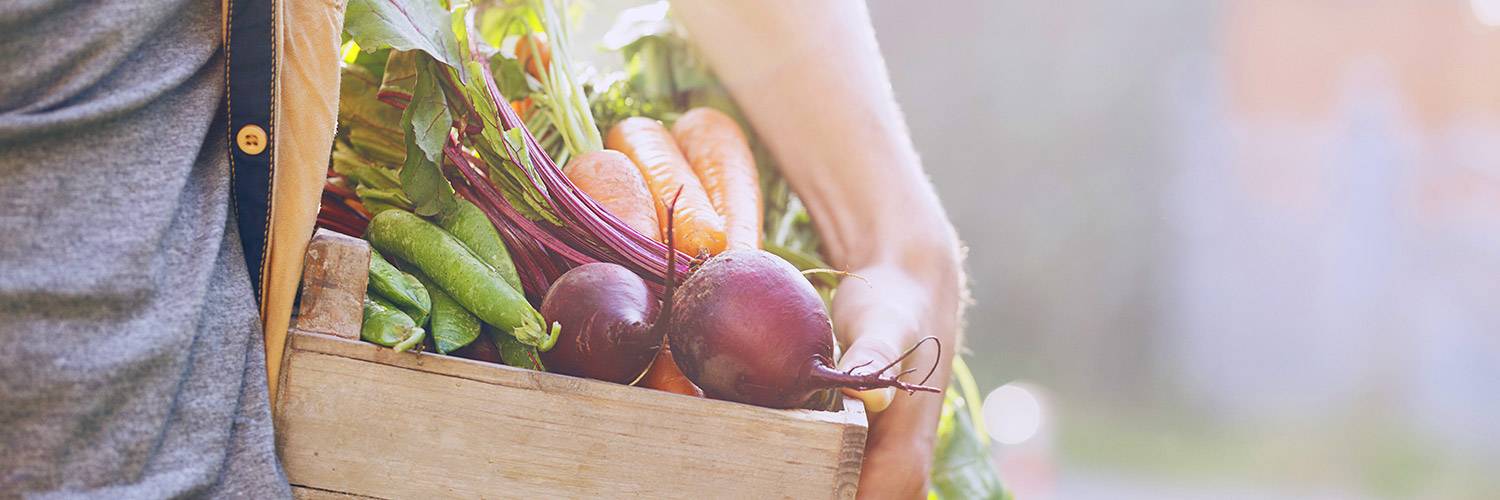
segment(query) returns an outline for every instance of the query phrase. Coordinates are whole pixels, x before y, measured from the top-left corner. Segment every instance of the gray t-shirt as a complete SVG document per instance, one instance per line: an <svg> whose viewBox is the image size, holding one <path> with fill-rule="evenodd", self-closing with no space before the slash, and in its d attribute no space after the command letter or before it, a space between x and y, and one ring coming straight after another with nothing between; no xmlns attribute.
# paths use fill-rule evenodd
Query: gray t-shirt
<svg viewBox="0 0 1500 500"><path fill-rule="evenodd" d="M221 107L224 87L220 0L21 0L0 6L0 496L84 496L115 498L202 496L286 497L291 494L275 457L257 309L230 209L226 133Z"/></svg>

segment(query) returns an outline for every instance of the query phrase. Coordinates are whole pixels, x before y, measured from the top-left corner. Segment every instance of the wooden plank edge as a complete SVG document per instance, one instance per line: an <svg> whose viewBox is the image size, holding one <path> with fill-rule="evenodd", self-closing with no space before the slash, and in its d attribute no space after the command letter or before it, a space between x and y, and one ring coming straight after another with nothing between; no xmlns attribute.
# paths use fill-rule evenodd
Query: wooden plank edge
<svg viewBox="0 0 1500 500"><path fill-rule="evenodd" d="M375 497L348 493L306 486L301 485L291 484L292 498L296 500L350 500L371 499L380 500L380 497Z"/></svg>
<svg viewBox="0 0 1500 500"><path fill-rule="evenodd" d="M498 385L594 398L620 399L625 398L653 400L667 406L679 405L690 400L716 406L724 412L754 412L802 421L857 427L862 431L869 426L862 402L852 398L844 398L845 410L837 412L800 409L780 410L733 402L688 396L553 373L540 372L462 358L431 353L398 352L376 345L293 328L289 333L287 357L293 349L371 362Z"/></svg>

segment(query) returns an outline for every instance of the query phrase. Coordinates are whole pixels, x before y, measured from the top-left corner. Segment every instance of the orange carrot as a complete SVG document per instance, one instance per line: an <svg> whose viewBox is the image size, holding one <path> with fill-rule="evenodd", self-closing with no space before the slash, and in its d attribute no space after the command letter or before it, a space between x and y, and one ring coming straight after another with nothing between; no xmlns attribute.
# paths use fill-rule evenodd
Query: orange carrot
<svg viewBox="0 0 1500 500"><path fill-rule="evenodd" d="M563 171L573 184L634 230L660 242L660 227L654 199L645 182L640 171L628 157L618 151L601 150L582 154L569 161Z"/></svg>
<svg viewBox="0 0 1500 500"><path fill-rule="evenodd" d="M725 221L727 247L731 249L752 249L761 247L762 205L757 168L747 140L737 123L729 116L713 108L701 107L686 112L677 120L672 129L677 142L706 191L712 205Z"/></svg>
<svg viewBox="0 0 1500 500"><path fill-rule="evenodd" d="M670 349L664 341L661 349L648 370L640 382L641 386L673 393L699 397L704 397L702 390L690 381L680 370L673 359Z"/></svg>
<svg viewBox="0 0 1500 500"><path fill-rule="evenodd" d="M530 118L530 113L533 108L533 102L531 97L529 96L522 99L510 101L510 104L513 110L524 120Z"/></svg>
<svg viewBox="0 0 1500 500"><path fill-rule="evenodd" d="M725 250L724 223L708 199L706 192L668 130L658 122L648 118L634 117L620 121L610 131L605 141L606 147L622 152L632 160L640 170L655 199L661 234L665 234L666 206L681 188L673 218L676 234L676 248L691 255L713 255Z"/></svg>
<svg viewBox="0 0 1500 500"><path fill-rule="evenodd" d="M515 49L516 58L531 75L539 80L550 65L551 59L550 49L547 44L545 35L539 34L527 34L518 39ZM539 57L531 57L533 53L533 44Z"/></svg>

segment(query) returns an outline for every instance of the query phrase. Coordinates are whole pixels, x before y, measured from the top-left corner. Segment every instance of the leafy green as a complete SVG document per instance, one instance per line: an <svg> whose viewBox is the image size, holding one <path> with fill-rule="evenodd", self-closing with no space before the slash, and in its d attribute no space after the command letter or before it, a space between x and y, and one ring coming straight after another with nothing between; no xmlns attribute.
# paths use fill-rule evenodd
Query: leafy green
<svg viewBox="0 0 1500 500"><path fill-rule="evenodd" d="M498 0L479 14L477 30L480 34L480 38L491 47L500 47L507 36L544 31L541 20L533 9L529 0Z"/></svg>
<svg viewBox="0 0 1500 500"><path fill-rule="evenodd" d="M551 210L550 204L534 182L534 170L530 168L530 158L519 128L508 132L511 136L508 140L502 132L497 104L488 97L488 92L480 78L476 78L462 85L457 94L474 106L473 110L483 126L478 136L469 136L472 146L482 161L490 167L490 178L507 200L523 215L532 220L544 221L561 226L561 220ZM519 168L511 161L509 152L514 152L526 163ZM471 71L483 71L479 62L470 62Z"/></svg>
<svg viewBox="0 0 1500 500"><path fill-rule="evenodd" d="M395 209L410 211L412 205L410 201L399 188L389 188L381 189L362 185L356 187L355 191L365 208L372 216L386 210Z"/></svg>
<svg viewBox="0 0 1500 500"><path fill-rule="evenodd" d="M347 136L350 141L351 147L372 161L395 168L405 162L405 146L403 140L403 131L398 128L391 129L364 127L353 127L348 130ZM399 109L391 108L397 112L396 120L391 124L400 127Z"/></svg>
<svg viewBox="0 0 1500 500"><path fill-rule="evenodd" d="M523 99L532 93L531 87L527 80L527 76L519 60L511 57L507 57L497 53L490 60L490 65L499 90L506 98L513 101Z"/></svg>
<svg viewBox="0 0 1500 500"><path fill-rule="evenodd" d="M419 52L413 51L391 51L386 65L378 92L382 96L387 95L408 98L413 94L417 79Z"/></svg>
<svg viewBox="0 0 1500 500"><path fill-rule="evenodd" d="M536 347L524 344L511 335L500 333L493 336L497 345L503 363L509 366L524 368L539 371L547 371L540 359Z"/></svg>
<svg viewBox="0 0 1500 500"><path fill-rule="evenodd" d="M360 185L372 187L378 189L399 189L400 185L396 168L379 163L364 156L346 142L340 141L335 144L332 159L333 168L336 173L349 179Z"/></svg>
<svg viewBox="0 0 1500 500"><path fill-rule="evenodd" d="M955 356L953 382L946 393L939 425L931 479L932 488L929 493L929 498L946 499L985 499L1008 500L1012 497L1003 487L989 453L989 438L983 427L983 421L978 407L973 404L980 400L975 382L961 357Z"/></svg>
<svg viewBox="0 0 1500 500"><path fill-rule="evenodd" d="M438 84L435 68L427 65L418 74L417 82L412 99L408 105L403 116L403 121L409 116L411 128L407 131L414 133L417 145L426 158L436 162L442 155L444 146L450 137L453 120L442 90Z"/></svg>
<svg viewBox="0 0 1500 500"><path fill-rule="evenodd" d="M566 151L572 156L603 149L603 141L598 127L590 110L587 97L571 66L569 31L567 23L554 0L531 0L531 9L538 15L547 34L552 55L549 65L540 72L541 91L531 97L546 113L551 115L552 123L562 138ZM535 37L526 37L520 43L536 43ZM565 164L565 159L557 159L558 164Z"/></svg>
<svg viewBox="0 0 1500 500"><path fill-rule="evenodd" d="M418 215L430 216L440 213L452 207L455 202L451 189L441 170L443 148L449 137L453 120L431 63L423 60L420 64L411 100L401 118L401 126L405 132L406 158L400 173L401 186L413 203L413 209Z"/></svg>
<svg viewBox="0 0 1500 500"><path fill-rule="evenodd" d="M372 51L387 47L399 50L419 50L425 52L433 58L451 67L463 68L460 46L452 28L451 13L436 0L350 0L345 13L345 30L363 50Z"/></svg>
<svg viewBox="0 0 1500 500"><path fill-rule="evenodd" d="M383 48L370 51L362 50L360 46L352 40L345 40L341 49L343 66L356 66L360 67L373 76L377 84L381 77L391 49ZM343 32L346 38L348 32Z"/></svg>
<svg viewBox="0 0 1500 500"><path fill-rule="evenodd" d="M356 111L347 122L351 146L366 156L401 165L401 187L413 204L413 212L431 216L452 206L453 195L442 170L444 144L448 141L452 123L459 123L462 143L491 168L490 179L522 215L535 220L561 224L535 182L535 172L529 166L524 141L502 137L498 106L509 104L493 102L483 78L465 78L491 71L503 95L513 98L525 97L534 91L518 61L492 53L485 45L478 45L480 54L490 54L491 68L470 56L469 37L474 36L495 45L509 32L522 33L542 27L531 5L500 1L475 16L468 16L468 4L457 4L451 13L436 2L419 0L354 0L346 17L346 29L361 48L391 47L375 96L396 102L411 100L399 120L375 119L375 126L358 118L366 114ZM508 152L522 153L523 166L510 162ZM401 124L397 133L379 129L378 125ZM361 99L362 106L389 105L378 100ZM395 10L415 15L401 18L390 17ZM478 16L482 30L468 24ZM369 89L357 88L362 98ZM390 141L403 138L399 147Z"/></svg>
<svg viewBox="0 0 1500 500"><path fill-rule="evenodd" d="M396 164L404 163L404 146L401 141L402 132L399 126L401 110L379 101L377 95L381 81L365 67L353 64L344 66L340 83L340 101L339 112L340 134L351 141L351 146L357 149L364 155L383 163Z"/></svg>

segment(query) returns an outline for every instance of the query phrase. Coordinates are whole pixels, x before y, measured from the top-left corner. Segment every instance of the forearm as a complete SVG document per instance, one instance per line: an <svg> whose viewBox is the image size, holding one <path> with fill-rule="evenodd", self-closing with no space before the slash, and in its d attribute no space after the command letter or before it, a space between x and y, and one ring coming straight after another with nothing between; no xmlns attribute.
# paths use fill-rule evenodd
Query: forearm
<svg viewBox="0 0 1500 500"><path fill-rule="evenodd" d="M784 176L809 209L831 265L861 274L867 280L846 280L836 292L832 309L835 330L846 348L839 367L846 370L875 370L893 361L923 335L942 338L942 356L927 348L904 360L906 369L936 368L931 384L944 387L949 376L963 298L959 242L922 168L895 100L864 4L856 0L723 2L710 0L674 0L674 12L780 164ZM863 495L920 497L924 491L943 396L924 392L895 399L892 391L864 391L855 393L877 417L872 421L860 489Z"/></svg>
<svg viewBox="0 0 1500 500"><path fill-rule="evenodd" d="M918 274L945 274L957 265L957 240L916 155L894 97L864 4L856 1L795 2L787 0L747 2L674 1L675 12L781 165L783 174L808 207L832 265L845 269L898 264Z"/></svg>

